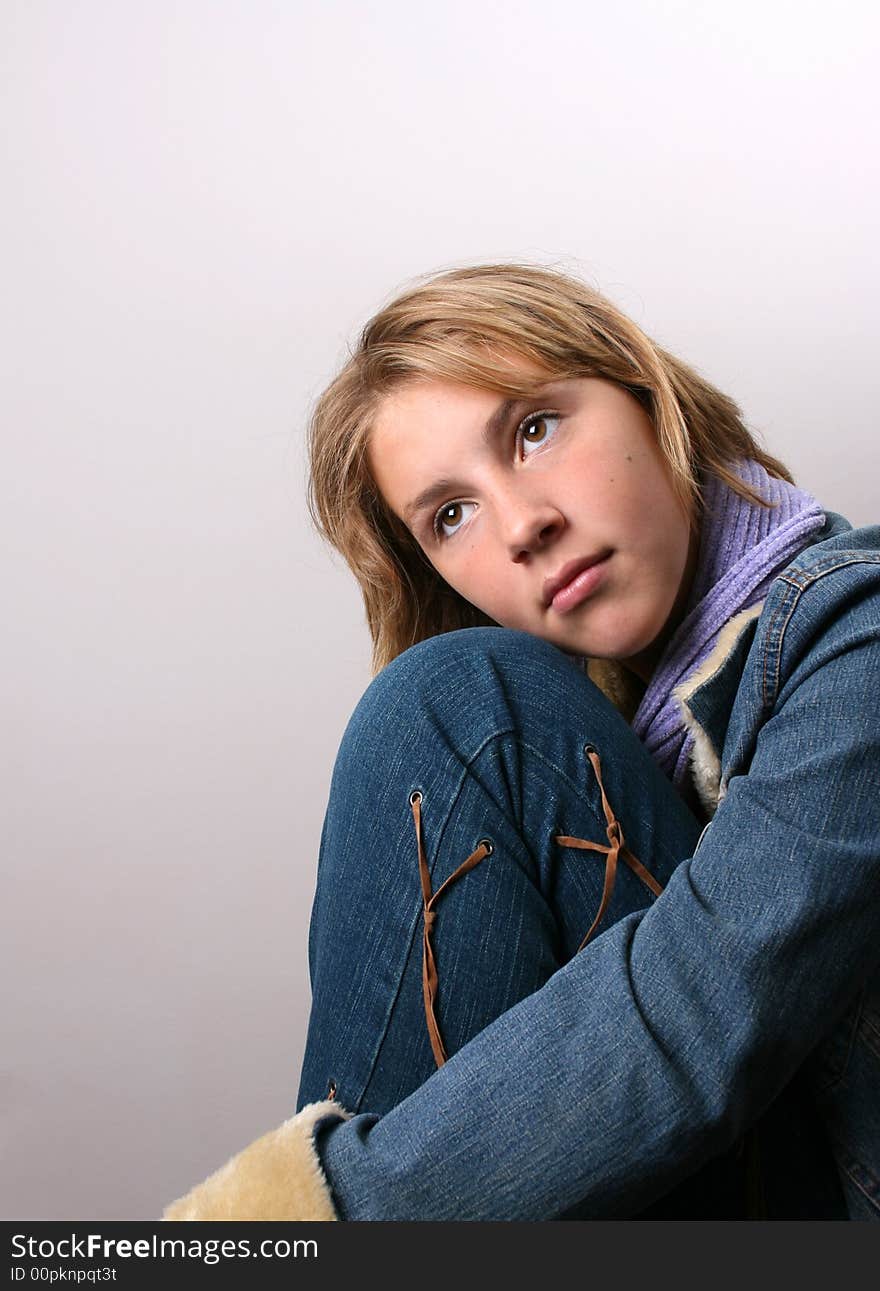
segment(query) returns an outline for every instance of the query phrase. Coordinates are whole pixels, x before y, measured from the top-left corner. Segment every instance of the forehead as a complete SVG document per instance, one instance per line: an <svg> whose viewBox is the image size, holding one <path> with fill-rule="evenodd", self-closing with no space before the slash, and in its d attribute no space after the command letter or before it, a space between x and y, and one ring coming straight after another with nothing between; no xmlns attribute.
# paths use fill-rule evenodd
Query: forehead
<svg viewBox="0 0 880 1291"><path fill-rule="evenodd" d="M433 416L447 417L453 414L457 417L480 416L500 405L510 406L527 402L545 390L557 390L567 384L567 380L532 362L513 354L493 355L491 370L487 367L487 377L494 380L492 385L428 375L408 378L379 398L368 441L386 437L397 429L411 429Z"/></svg>
<svg viewBox="0 0 880 1291"><path fill-rule="evenodd" d="M430 485L434 492L454 491L463 482L462 476L488 449L494 427L513 416L518 401L497 392L447 381L422 380L401 386L381 399L367 443L367 465L374 481L387 504L404 522L409 522L416 502Z"/></svg>
<svg viewBox="0 0 880 1291"><path fill-rule="evenodd" d="M419 424L436 415L443 417L453 413L463 416L477 413L511 397L493 390L456 382L437 379L410 380L383 396L379 401L370 434L370 441L391 435L401 428L416 428Z"/></svg>
<svg viewBox="0 0 880 1291"><path fill-rule="evenodd" d="M412 381L385 395L379 402L367 440L367 456L370 467L377 480L385 463L412 457L415 463L426 458L433 460L460 449L462 440L480 431L497 407L510 402L503 394L457 383L431 380Z"/></svg>
<svg viewBox="0 0 880 1291"><path fill-rule="evenodd" d="M488 448L497 436L515 417L523 415L535 402L549 397L562 398L569 381L535 382L524 395L522 386L516 391L502 391L445 380L425 379L407 383L388 393L379 402L367 440L367 458L374 475L381 470L386 459L407 456L426 469L446 457L459 455L464 451L478 453Z"/></svg>

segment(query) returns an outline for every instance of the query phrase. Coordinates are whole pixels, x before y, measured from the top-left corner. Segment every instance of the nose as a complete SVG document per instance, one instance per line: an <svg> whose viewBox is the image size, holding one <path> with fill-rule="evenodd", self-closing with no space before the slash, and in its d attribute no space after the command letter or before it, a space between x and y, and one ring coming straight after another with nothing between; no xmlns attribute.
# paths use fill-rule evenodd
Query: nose
<svg viewBox="0 0 880 1291"><path fill-rule="evenodd" d="M562 532L565 526L564 517L557 507L545 499L530 499L520 496L515 499L509 496L502 502L500 512L503 537L511 558L516 563L522 563L532 554L552 544Z"/></svg>

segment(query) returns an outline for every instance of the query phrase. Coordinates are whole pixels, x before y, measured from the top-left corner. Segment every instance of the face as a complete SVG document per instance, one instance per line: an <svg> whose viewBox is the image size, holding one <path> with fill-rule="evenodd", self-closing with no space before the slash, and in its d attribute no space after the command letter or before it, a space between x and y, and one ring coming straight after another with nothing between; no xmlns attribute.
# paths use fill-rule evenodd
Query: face
<svg viewBox="0 0 880 1291"><path fill-rule="evenodd" d="M368 462L376 484L392 511L406 524L435 569L449 585L500 625L527 631L572 654L619 659L647 680L682 611L697 554L684 508L676 497L648 415L631 394L613 383L598 378L576 378L543 384L532 399L510 400L495 392L439 381L417 381L403 386L384 398L368 446Z"/></svg>

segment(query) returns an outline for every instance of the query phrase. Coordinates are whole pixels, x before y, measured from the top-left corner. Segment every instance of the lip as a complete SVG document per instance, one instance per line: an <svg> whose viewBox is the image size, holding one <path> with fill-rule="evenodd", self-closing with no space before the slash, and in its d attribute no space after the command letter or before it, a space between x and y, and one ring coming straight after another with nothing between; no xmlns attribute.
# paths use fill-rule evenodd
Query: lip
<svg viewBox="0 0 880 1291"><path fill-rule="evenodd" d="M558 574L545 580L543 588L543 601L546 608L552 608L559 613L565 613L579 605L596 590L603 578L608 560L612 554L609 548L589 556L572 560L562 567Z"/></svg>

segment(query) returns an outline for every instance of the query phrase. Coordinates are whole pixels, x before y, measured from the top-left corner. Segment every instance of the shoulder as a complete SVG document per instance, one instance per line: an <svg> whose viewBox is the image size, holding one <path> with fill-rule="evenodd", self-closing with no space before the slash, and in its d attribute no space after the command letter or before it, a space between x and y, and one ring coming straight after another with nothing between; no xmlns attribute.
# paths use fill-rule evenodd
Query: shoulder
<svg viewBox="0 0 880 1291"><path fill-rule="evenodd" d="M880 683L880 525L857 530L832 514L829 532L805 549L772 581L752 636L743 635L743 649L747 652L724 735L718 800L723 800L734 777L756 773L773 778L772 795L814 792L818 776L841 782L860 768L875 779L880 738L880 713L875 700ZM799 780L797 768L813 768Z"/></svg>
<svg viewBox="0 0 880 1291"><path fill-rule="evenodd" d="M854 528L842 517L829 511L824 529L820 530L816 540L803 549L778 576L781 580L802 590L841 571L861 569L869 579L875 575L880 562L880 524Z"/></svg>
<svg viewBox="0 0 880 1291"><path fill-rule="evenodd" d="M880 645L880 524L854 529L841 517L829 512L829 520L818 541L805 548L774 580L764 603L754 644L760 667L762 697L765 707L773 706L785 684L796 674L814 670L825 662L861 645Z"/></svg>

